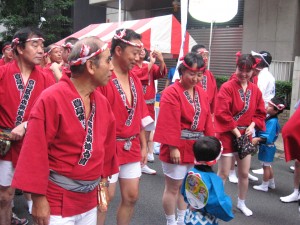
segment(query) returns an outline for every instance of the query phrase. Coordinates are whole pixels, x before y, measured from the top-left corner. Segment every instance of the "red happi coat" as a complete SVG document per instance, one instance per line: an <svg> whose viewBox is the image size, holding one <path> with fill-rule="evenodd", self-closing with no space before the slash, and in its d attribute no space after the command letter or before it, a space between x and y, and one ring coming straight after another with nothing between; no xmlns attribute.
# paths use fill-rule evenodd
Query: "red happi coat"
<svg viewBox="0 0 300 225"><path fill-rule="evenodd" d="M160 67L154 63L150 71L148 73L148 62L144 62L143 61L141 69L137 64L133 67L132 71L140 80L142 84L144 96L145 101L146 100L150 100L155 99L156 90L154 81L161 78L165 77L167 73L167 69L165 66L163 72L160 71ZM155 119L155 114L154 103L152 104L147 104L148 110L152 119Z"/></svg>
<svg viewBox="0 0 300 225"><path fill-rule="evenodd" d="M5 62L4 58L1 58L0 61L0 66L1 66L11 63L13 61L11 61L7 63Z"/></svg>
<svg viewBox="0 0 300 225"><path fill-rule="evenodd" d="M29 114L34 103L37 98L41 93L45 89L55 83L47 76L46 76L42 70L36 65L29 77L26 85L24 84L16 59L13 62L0 67L0 127L12 129L23 122L27 121ZM13 141L11 147L11 148L4 158L0 156L0 160L12 161L14 166L16 165L21 148L22 144L22 140L20 141Z"/></svg>
<svg viewBox="0 0 300 225"><path fill-rule="evenodd" d="M262 96L261 92L255 84L248 82L248 86L244 94L243 89L237 79L233 79L223 84L217 96L216 105L215 116L215 120L216 132L218 133L218 137L222 143L224 148L223 153L230 153L234 152L233 144L234 136L231 131L238 126L243 127L247 127L252 123L250 122L255 122L255 128L259 130L265 130L265 123L266 113ZM242 135L245 130L241 130Z"/></svg>
<svg viewBox="0 0 300 225"><path fill-rule="evenodd" d="M46 75L47 76L55 83L57 82L53 72L50 68L51 64L47 64L45 67L41 67L41 68L44 72Z"/></svg>
<svg viewBox="0 0 300 225"><path fill-rule="evenodd" d="M49 170L53 170L57 173L72 179L88 181L95 180L102 176L103 178L118 172L118 163L116 159L115 126L115 119L110 106L106 98L97 91L93 92L90 96L91 102L91 109L89 117L86 119L83 101L69 78L63 77L61 81L51 87L41 94L31 112L28 123L28 128L21 152L19 161L16 168L12 186L33 193L41 194L46 196L51 208L51 215L60 215L64 217L71 216L85 212L97 206L97 188L90 192L86 193L79 193L66 190L52 182L48 180Z"/></svg>
<svg viewBox="0 0 300 225"><path fill-rule="evenodd" d="M215 108L215 101L217 93L217 86L216 81L214 77L214 76L211 71L206 69L203 74L203 76L201 81L199 84L207 94L210 106L210 110L213 115Z"/></svg>
<svg viewBox="0 0 300 225"><path fill-rule="evenodd" d="M69 77L70 79L71 75L71 72L69 67L66 63L62 68L62 75L65 76Z"/></svg>
<svg viewBox="0 0 300 225"><path fill-rule="evenodd" d="M129 151L124 149L125 141L117 141L117 154L120 165L129 163L141 161L140 143L139 136L141 129L153 121L149 115L143 96L142 87L140 82L138 78L129 70L129 82L131 87L132 99L132 105L129 105L126 95L117 79L116 75L112 72L112 77L108 84L104 87L100 87L99 90L109 101L115 116L116 120L116 137L121 139L127 138L134 137L131 141L132 145Z"/></svg>
<svg viewBox="0 0 300 225"><path fill-rule="evenodd" d="M300 135L299 131L300 123L300 109L299 107L296 111L283 127L282 132L283 141L284 143L285 159L288 163L288 161L298 159L296 160L300 161Z"/></svg>
<svg viewBox="0 0 300 225"><path fill-rule="evenodd" d="M215 136L210 110L208 98L206 93L200 86L196 85L194 89L194 100L192 100L187 92L178 80L174 84L166 88L163 93L160 103L160 110L154 137L154 141L161 143L160 156L160 160L171 164L169 146L174 146L179 149L181 158L181 164L194 163L193 145L196 140L187 140L181 139L181 130L187 130L200 132L204 132L204 135L209 136Z"/></svg>
<svg viewBox="0 0 300 225"><path fill-rule="evenodd" d="M2 59L1 57L0 62L0 66L2 66L6 64L3 57Z"/></svg>

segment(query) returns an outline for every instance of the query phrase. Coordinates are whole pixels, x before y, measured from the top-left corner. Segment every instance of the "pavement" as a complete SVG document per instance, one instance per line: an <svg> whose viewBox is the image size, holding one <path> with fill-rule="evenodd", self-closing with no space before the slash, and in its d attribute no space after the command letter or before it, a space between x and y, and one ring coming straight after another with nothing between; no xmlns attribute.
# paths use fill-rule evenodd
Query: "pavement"
<svg viewBox="0 0 300 225"><path fill-rule="evenodd" d="M233 210L235 217L233 220L227 223L220 221L220 225L230 224L231 225L280 225L284 224L295 225L300 225L300 214L298 210L298 203L282 203L278 198L290 194L293 190L293 174L289 168L294 162L286 163L284 159L283 143L281 133L276 143L278 150L272 167L274 171L276 185L276 189L265 192L257 191L253 189L253 185L259 185L262 181L262 175L256 175L260 181L249 181L249 186L246 203L249 208L254 212L253 216L247 217L242 214L236 207L237 197L237 185L226 181L225 188L226 193L231 197L233 205ZM158 156L156 154L154 163L148 163L149 167L157 171L157 175L142 175L140 185L140 198L137 203L131 225L165 225L166 223L161 199L164 189L164 177ZM107 215L106 225L116 225L116 212L121 198L119 188L117 188L116 195L110 205ZM26 217L30 221L28 225L32 225L32 219L26 210L26 203L23 195L15 197L15 211L19 217ZM257 169L261 167L256 154L252 159L251 169ZM214 171L218 170L216 165Z"/></svg>

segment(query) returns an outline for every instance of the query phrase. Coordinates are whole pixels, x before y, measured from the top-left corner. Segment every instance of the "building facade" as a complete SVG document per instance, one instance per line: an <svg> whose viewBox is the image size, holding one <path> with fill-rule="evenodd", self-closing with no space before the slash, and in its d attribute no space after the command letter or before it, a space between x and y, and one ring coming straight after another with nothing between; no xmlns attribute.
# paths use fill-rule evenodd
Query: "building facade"
<svg viewBox="0 0 300 225"><path fill-rule="evenodd" d="M212 34L211 57L211 69L215 75L229 75L233 73L235 69L235 53L239 51L245 52L267 50L272 54L274 62L271 69L277 79L290 80L293 69L293 62L296 56L300 55L300 0L239 0L239 5L238 14L229 22L222 24L214 24ZM123 0L121 3L122 9L121 20L131 20L164 15L168 14L172 14L180 21L180 0ZM118 21L118 11L119 1L97 0L82 1L75 0L74 15L79 14L84 14L84 16L80 15L80 19L74 19L74 32L92 23L114 22ZM195 20L189 15L188 20L187 29L196 41L208 47L210 30L210 24L203 23ZM168 59L167 62L168 67L173 66L177 61L173 59ZM83 7L82 3L88 5ZM80 7L80 11L76 10ZM274 68L279 65L279 68Z"/></svg>

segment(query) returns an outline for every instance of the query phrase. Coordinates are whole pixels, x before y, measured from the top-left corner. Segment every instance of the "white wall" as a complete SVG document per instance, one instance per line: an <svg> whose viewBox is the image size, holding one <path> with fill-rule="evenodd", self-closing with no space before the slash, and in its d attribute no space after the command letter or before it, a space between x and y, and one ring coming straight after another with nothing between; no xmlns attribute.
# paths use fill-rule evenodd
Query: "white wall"
<svg viewBox="0 0 300 225"><path fill-rule="evenodd" d="M243 48L243 52L248 52L251 50L261 51L259 50L266 50L270 52L274 59L278 60L293 61L294 59L295 38L298 28L297 21L299 10L299 0L245 0L244 17Z"/></svg>

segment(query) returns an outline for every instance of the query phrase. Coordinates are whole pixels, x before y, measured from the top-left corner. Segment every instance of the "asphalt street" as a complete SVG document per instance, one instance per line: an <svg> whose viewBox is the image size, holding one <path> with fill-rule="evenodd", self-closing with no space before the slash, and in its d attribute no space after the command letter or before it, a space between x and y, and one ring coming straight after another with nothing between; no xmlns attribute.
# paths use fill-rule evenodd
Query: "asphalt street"
<svg viewBox="0 0 300 225"><path fill-rule="evenodd" d="M232 199L235 218L231 221L227 223L222 221L218 224L224 224L241 225L245 224L250 225L282 225L286 224L293 225L300 225L300 214L298 210L298 203L282 203L279 199L279 197L289 195L293 189L293 174L288 167L294 163L286 163L283 158L277 157L274 162L273 166L275 175L276 189L265 192L256 191L251 187L254 185L260 184L261 182L262 175L258 175L259 181L255 182L251 181L249 183L249 190L246 202L247 206L253 211L253 216L247 217L242 214L236 207L237 195L237 185L227 182L225 186L226 191ZM162 225L166 224L163 210L161 200L164 187L164 178L158 156L155 156L155 163L149 163L150 167L157 170L157 175L142 175L140 187L140 198L136 206L134 216L131 224L136 225ZM116 225L116 212L120 198L119 190L117 190L115 199L112 202L109 209L107 218L106 225ZM20 217L24 216L30 219L30 225L32 221L25 209L25 204L23 196L16 196L15 201L15 210ZM257 169L260 165L255 155L253 158L252 169ZM276 156L282 156L281 152Z"/></svg>

